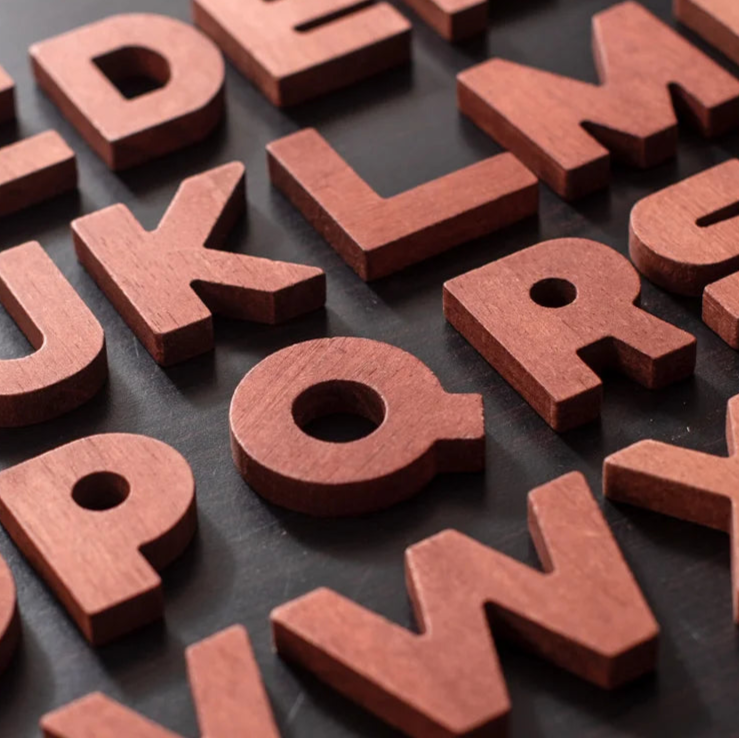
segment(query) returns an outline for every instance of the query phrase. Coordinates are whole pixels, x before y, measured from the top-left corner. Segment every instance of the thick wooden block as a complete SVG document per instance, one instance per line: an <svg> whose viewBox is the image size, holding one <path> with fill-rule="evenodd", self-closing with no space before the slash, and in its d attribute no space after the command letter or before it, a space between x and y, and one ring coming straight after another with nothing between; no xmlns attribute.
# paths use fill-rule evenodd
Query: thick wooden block
<svg viewBox="0 0 739 739"><path fill-rule="evenodd" d="M325 275L320 269L207 248L220 245L245 208L245 173L242 163L233 162L185 179L156 230L147 232L124 205L116 205L72 221L72 230L78 258L112 302L145 347L160 365L170 365L209 351L214 345L212 312L240 319L272 324L283 322L323 306L325 299Z"/></svg>
<svg viewBox="0 0 739 739"><path fill-rule="evenodd" d="M673 0L674 12L679 21L701 36L708 42L717 48L733 61L739 64L739 5L733 0Z"/></svg>
<svg viewBox="0 0 739 739"><path fill-rule="evenodd" d="M368 339L341 337L302 342L270 355L247 374L234 392L230 412L231 442L236 467L251 487L269 501L291 509L318 516L354 515L388 507L415 494L439 472L476 471L484 467L484 430L482 396L445 393L433 372L413 356L393 346ZM312 420L335 413L359 414L379 426L366 437L346 443L329 442L313 437L303 430Z"/></svg>
<svg viewBox="0 0 739 739"><path fill-rule="evenodd" d="M406 553L406 579L420 634L411 633L328 589L317 590L274 609L271 616L275 645L280 655L308 669L331 686L411 736L495 735L504 725L510 701L491 635L485 606L491 609L494 630L600 687L613 688L654 669L659 628L582 475L573 472L532 491L529 496L529 527L546 575L450 529L412 546Z"/></svg>
<svg viewBox="0 0 739 739"><path fill-rule="evenodd" d="M279 735L246 631L242 626L232 626L187 648L186 653L189 680L202 737L275 737ZM58 737L176 737L177 735L100 693L92 693L68 704L42 717L40 723L45 736Z"/></svg>
<svg viewBox="0 0 739 739"><path fill-rule="evenodd" d="M379 197L314 129L307 129L270 143L267 148L271 180L291 201L364 281L385 276L471 239L484 235L535 213L538 208L538 182L535 176L511 154L495 156L390 198Z"/></svg>
<svg viewBox="0 0 739 739"><path fill-rule="evenodd" d="M13 80L1 66L0 68L0 123L11 120L15 118L15 107L14 84Z"/></svg>
<svg viewBox="0 0 739 739"><path fill-rule="evenodd" d="M77 171L75 154L56 131L48 131L0 148L0 218L69 191L77 188Z"/></svg>
<svg viewBox="0 0 739 739"><path fill-rule="evenodd" d="M652 440L640 441L607 457L604 462L603 492L608 498L727 532L731 537L732 600L735 621L739 624L739 536L737 510L739 493L739 396L734 396L728 403L726 430L729 457L725 458Z"/></svg>
<svg viewBox="0 0 739 739"><path fill-rule="evenodd" d="M195 486L190 466L180 454L166 444L148 437L126 434L106 434L82 438L0 472L0 523L60 600L89 642L97 646L115 639L163 616L163 596L158 572L179 556L191 539L196 529Z"/></svg>
<svg viewBox="0 0 739 739"><path fill-rule="evenodd" d="M360 0L200 0L193 0L194 22L216 42L242 73L253 82L274 105L289 106L340 88L410 60L410 23L389 4L382 2L368 6Z"/></svg>
<svg viewBox="0 0 739 739"><path fill-rule="evenodd" d="M225 69L221 54L214 44L196 29L176 19L156 14L139 13L115 15L35 44L29 48L35 79L111 170L125 169L200 141L211 132L223 115ZM160 88L127 100L101 69L116 80L143 75L159 84Z"/></svg>
<svg viewBox="0 0 739 739"><path fill-rule="evenodd" d="M575 199L607 186L610 176L610 151L634 166L651 167L675 155L677 141L677 122L669 91L673 90L705 136L713 136L739 126L739 81L636 2L622 2L593 16L593 43L595 60L602 84L594 85L496 58L458 74L458 99L460 110L517 157L564 198Z"/></svg>
<svg viewBox="0 0 739 739"><path fill-rule="evenodd" d="M108 375L107 358L104 331L97 320L38 243L31 242L0 253L0 301L36 351L22 358L0 360L0 427L22 426L49 420L78 407L93 397L103 387Z"/></svg>
<svg viewBox="0 0 739 739"><path fill-rule="evenodd" d="M538 244L455 278L444 285L444 312L448 320L485 358L509 382L556 431L565 431L599 417L603 384L594 370L616 368L647 388L659 388L693 374L697 345L694 337L636 307L641 290L638 274L627 259L604 244L582 239L558 239Z"/></svg>

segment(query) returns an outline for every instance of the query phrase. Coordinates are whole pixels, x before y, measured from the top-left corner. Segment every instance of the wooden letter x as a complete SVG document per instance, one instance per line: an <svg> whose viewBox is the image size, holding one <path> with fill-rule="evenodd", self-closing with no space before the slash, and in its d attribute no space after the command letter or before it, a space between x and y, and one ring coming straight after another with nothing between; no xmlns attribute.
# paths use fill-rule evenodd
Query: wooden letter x
<svg viewBox="0 0 739 739"><path fill-rule="evenodd" d="M671 103L670 90L678 92L681 105L694 117L704 135L717 135L739 124L739 81L636 2L623 2L598 13L593 19L593 47L602 85L598 86L495 58L462 72L458 77L459 109L513 153L564 198L574 199L606 186L609 179L609 149L635 166L650 167L674 155L677 143L677 120Z"/></svg>
<svg viewBox="0 0 739 739"><path fill-rule="evenodd" d="M608 498L727 532L731 535L732 597L735 622L739 621L739 396L734 396L728 403L726 430L729 458L724 458L651 440L640 441L606 458L604 462L604 493Z"/></svg>
<svg viewBox="0 0 739 739"><path fill-rule="evenodd" d="M274 324L323 306L325 299L325 276L321 269L203 248L220 243L244 209L245 181L243 164L233 162L184 180L155 232L146 232L127 208L119 204L75 220L72 227L78 257L159 365L171 365L210 350L213 346L212 311L236 318Z"/></svg>
<svg viewBox="0 0 739 739"><path fill-rule="evenodd" d="M233 626L187 648L186 657L189 679L199 725L203 737L278 737L279 735L246 630L240 626ZM94 693L86 696L43 716L40 723L46 737L173 737L177 735L100 693Z"/></svg>
<svg viewBox="0 0 739 739"><path fill-rule="evenodd" d="M0 216L4 216L77 188L77 171L75 154L56 131L51 130L0 148ZM15 118L14 82L0 66L0 123Z"/></svg>
<svg viewBox="0 0 739 739"><path fill-rule="evenodd" d="M602 687L613 688L654 668L659 629L582 475L572 472L529 493L529 527L545 571L540 573L451 529L412 546L406 553L406 577L420 636L392 623L332 591L322 588L275 609L271 617L276 648L280 654L313 672L341 692L406 733L415 736L455 736L498 729L509 710L509 699L486 617L486 606L492 607L494 628L557 664Z"/></svg>
<svg viewBox="0 0 739 739"><path fill-rule="evenodd" d="M271 180L295 205L363 280L371 280L385 276L459 244L506 226L536 212L538 207L538 186L536 177L511 154L507 153L492 157L388 199L380 197L362 180L314 129L307 129L271 143L267 148Z"/></svg>

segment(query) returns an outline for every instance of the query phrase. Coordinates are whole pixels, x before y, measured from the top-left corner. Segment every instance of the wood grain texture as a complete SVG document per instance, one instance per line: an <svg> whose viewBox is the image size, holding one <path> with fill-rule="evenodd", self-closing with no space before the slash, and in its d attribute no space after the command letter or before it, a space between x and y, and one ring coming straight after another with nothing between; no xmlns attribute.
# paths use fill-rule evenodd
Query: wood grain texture
<svg viewBox="0 0 739 739"><path fill-rule="evenodd" d="M240 626L233 626L188 647L186 653L189 680L202 737L279 737L278 732L245 629ZM39 722L46 737L176 737L177 735L100 693L92 693L43 716Z"/></svg>
<svg viewBox="0 0 739 739"><path fill-rule="evenodd" d="M147 232L124 205L119 204L75 220L72 229L78 258L118 310L142 343L160 365L170 365L209 351L214 345L212 312L240 319L275 324L319 308L325 303L325 274L318 268L204 248L220 245L245 208L245 175L242 163L232 162L184 180L156 230Z"/></svg>
<svg viewBox="0 0 739 739"><path fill-rule="evenodd" d="M739 125L739 81L636 2L621 2L593 16L593 49L601 84L594 85L500 59L491 59L458 74L458 101L461 111L516 156L565 199L576 199L608 185L610 152L636 167L651 167L675 155L677 143L677 122L669 90L675 90L679 103L705 136L715 136Z"/></svg>
<svg viewBox="0 0 739 739"><path fill-rule="evenodd" d="M0 556L0 674L4 671L9 664L14 654L20 640L21 632L20 616L18 611L15 581L5 560Z"/></svg>
<svg viewBox="0 0 739 739"><path fill-rule="evenodd" d="M736 272L707 286L704 291L702 310L702 316L705 323L714 331L730 346L734 349L739 349L739 273Z"/></svg>
<svg viewBox="0 0 739 739"><path fill-rule="evenodd" d="M731 538L732 601L735 622L739 623L739 510L736 505L739 495L739 397L734 396L728 403L726 433L729 456L725 458L652 440L640 441L607 457L604 462L603 490L608 498L727 532Z"/></svg>
<svg viewBox="0 0 739 739"><path fill-rule="evenodd" d="M37 241L29 243L0 252L0 302L22 331L34 349L32 354L20 358L0 360L0 427L22 426L49 420L80 406L97 394L107 380L108 372L105 336L100 324Z"/></svg>
<svg viewBox="0 0 739 739"><path fill-rule="evenodd" d="M572 472L530 492L528 500L530 532L545 571L541 573L458 532L449 529L409 548L406 553L406 579L420 635L407 631L330 590L321 588L275 609L271 617L275 644L280 655L310 670L333 687L410 736L457 736L502 730L510 701L489 628L603 688L614 688L654 668L659 628L581 474Z"/></svg>
<svg viewBox="0 0 739 739"><path fill-rule="evenodd" d="M693 374L695 364L696 338L637 307L641 288L638 274L626 258L603 244L583 239L558 239L540 243L446 282L444 286L444 311L447 319L556 431L565 431L599 417L602 398L602 382L595 372L614 367L647 388L659 388Z"/></svg>
<svg viewBox="0 0 739 739"><path fill-rule="evenodd" d="M149 437L127 434L104 434L77 440L0 472L0 523L57 596L89 642L95 646L109 642L163 616L162 582L157 572L180 555L196 530L195 484L188 462L170 446Z"/></svg>
<svg viewBox="0 0 739 739"><path fill-rule="evenodd" d="M360 0L195 0L192 5L194 22L216 42L241 72L256 85L275 106L290 106L335 90L409 61L411 24L388 3L380 2L369 6Z"/></svg>
<svg viewBox="0 0 739 739"><path fill-rule="evenodd" d="M488 0L402 0L410 7L429 25L444 38L450 41L459 41L484 33L487 27L488 15Z"/></svg>
<svg viewBox="0 0 739 739"><path fill-rule="evenodd" d="M0 148L0 218L69 191L77 188L77 171L75 154L57 132L51 130Z"/></svg>
<svg viewBox="0 0 739 739"><path fill-rule="evenodd" d="M389 344L360 338L338 337L303 342L272 354L251 370L237 387L230 406L231 448L238 470L253 489L269 501L291 509L319 516L354 515L385 508L414 495L439 472L472 471L483 469L485 443L482 398L476 394L446 394L433 372L415 357ZM334 413L352 413L365 417L378 426L369 436L346 443L327 442L309 435L302 429L312 420Z"/></svg>
<svg viewBox="0 0 739 739"><path fill-rule="evenodd" d="M0 123L14 119L16 114L15 107L15 90L14 81L4 69L0 66Z"/></svg>
<svg viewBox="0 0 739 739"><path fill-rule="evenodd" d="M739 160L734 159L706 170L644 198L633 208L630 220L630 251L633 261L642 273L657 284L679 294L699 296L703 292L703 321L734 349L739 349L739 222L736 217L739 212Z"/></svg>
<svg viewBox="0 0 739 739"><path fill-rule="evenodd" d="M733 159L699 173L643 198L633 208L630 218L630 256L639 270L653 282L673 292L685 295L700 296L708 284L739 270L739 221L733 216L739 213L739 160Z"/></svg>
<svg viewBox="0 0 739 739"><path fill-rule="evenodd" d="M364 281L386 276L461 243L484 235L536 213L538 206L538 179L512 155L507 153L492 157L390 198L382 198L366 184L314 129L305 129L267 145L270 178Z"/></svg>
<svg viewBox="0 0 739 739"><path fill-rule="evenodd" d="M156 14L134 13L111 16L33 45L30 49L31 61L37 82L107 165L114 170L125 169L182 148L205 138L222 118L225 69L222 56L214 44L196 29L176 19ZM127 100L104 72L103 68L117 80L139 75L156 81L160 88Z"/></svg>
<svg viewBox="0 0 739 739"><path fill-rule="evenodd" d="M733 0L673 0L674 13L677 19L717 48L734 62L739 64L739 5Z"/></svg>
<svg viewBox="0 0 739 739"><path fill-rule="evenodd" d="M186 653L188 675L202 737L280 737L279 733L246 630L243 626L235 625L187 648Z"/></svg>
<svg viewBox="0 0 739 739"><path fill-rule="evenodd" d="M169 738L178 736L160 725L127 708L104 694L98 692L87 695L43 716L40 721L44 737L86 737L98 739L114 739L118 737L143 738Z"/></svg>

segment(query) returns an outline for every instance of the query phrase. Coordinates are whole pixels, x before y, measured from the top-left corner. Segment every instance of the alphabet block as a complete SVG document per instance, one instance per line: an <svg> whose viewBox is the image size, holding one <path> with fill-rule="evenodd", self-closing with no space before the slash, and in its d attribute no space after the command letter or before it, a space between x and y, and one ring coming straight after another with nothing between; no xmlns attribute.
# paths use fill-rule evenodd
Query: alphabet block
<svg viewBox="0 0 739 739"><path fill-rule="evenodd" d="M187 648L186 653L189 680L202 737L278 737L279 735L246 631L242 626L233 626ZM100 693L92 693L43 716L40 723L45 736L62 737L94 736L99 737L176 737L177 735Z"/></svg>
<svg viewBox="0 0 739 739"><path fill-rule="evenodd" d="M389 4L382 2L370 5L358 0L193 0L194 22L216 42L242 73L255 84L275 106L289 106L340 88L408 61L410 57L410 23Z"/></svg>
<svg viewBox="0 0 739 739"><path fill-rule="evenodd" d="M0 472L0 523L64 605L88 641L95 646L109 642L163 615L161 580L156 572L178 557L193 536L196 527L195 488L191 470L185 459L168 445L148 437L126 434L106 434L80 439Z"/></svg>
<svg viewBox="0 0 739 739"><path fill-rule="evenodd" d="M651 440L640 441L606 458L604 462L604 493L608 498L727 532L731 537L732 599L735 622L739 623L739 535L736 503L739 499L739 396L734 396L728 403L726 430L729 457L724 458Z"/></svg>
<svg viewBox="0 0 739 739"><path fill-rule="evenodd" d="M160 365L171 365L208 351L213 347L212 311L240 319L275 324L320 307L325 303L325 276L321 269L204 248L219 245L244 209L245 181L243 164L233 162L187 179L182 184L156 230L151 233L145 230L122 203L72 221L72 230L78 258L118 310L142 343Z"/></svg>
<svg viewBox="0 0 739 739"><path fill-rule="evenodd" d="M739 64L739 7L734 0L673 0L674 12L679 21L701 36L709 43L717 48L734 62Z"/></svg>
<svg viewBox="0 0 739 739"><path fill-rule="evenodd" d="M33 354L21 358L0 360L0 427L22 426L49 420L78 407L93 397L104 386L108 373L104 331L97 320L38 243L31 242L0 253L0 301L36 350Z"/></svg>
<svg viewBox="0 0 739 739"><path fill-rule="evenodd" d="M267 148L270 176L273 182L293 203L364 281L385 276L468 240L484 235L535 213L538 208L538 182L535 176L511 154L495 156L390 198L381 198L361 179L314 129L307 129L270 143Z"/></svg>
<svg viewBox="0 0 739 739"><path fill-rule="evenodd" d="M603 244L583 239L558 239L538 244L455 278L444 285L444 312L448 320L556 431L565 431L599 417L603 384L593 369L615 367L647 388L659 388L691 375L695 366L696 338L636 307L640 293L639 276L626 258Z"/></svg>
<svg viewBox="0 0 739 739"><path fill-rule="evenodd" d="M659 629L582 475L573 472L532 491L529 496L529 528L546 573L538 572L453 530L442 532L411 547L406 553L406 579L420 634L409 632L332 591L321 588L275 609L271 616L275 645L280 655L308 669L343 694L411 736L457 736L500 731L509 709L509 699L484 608L492 606L494 629L579 676L605 688L613 688L654 668Z"/></svg>
<svg viewBox="0 0 739 739"><path fill-rule="evenodd" d="M704 171L642 199L632 210L630 221L630 250L633 261L640 271L652 281L673 292L688 295L703 295L703 318L706 324L720 335L732 348L739 349L739 222L736 217L739 213L739 160L734 159Z"/></svg>
<svg viewBox="0 0 739 739"><path fill-rule="evenodd" d="M739 81L636 2L623 2L593 16L593 48L602 85L593 85L495 58L458 74L458 100L461 111L506 148L510 150L563 198L575 199L606 186L609 180L609 150L636 167L651 167L673 156L677 146L677 121L669 95L672 89L705 136L715 136L739 125Z"/></svg>
<svg viewBox="0 0 739 739"><path fill-rule="evenodd" d="M33 45L30 52L34 74L38 83L108 166L115 170L125 169L192 144L205 138L220 120L223 112L225 69L221 54L212 42L197 30L179 20L156 14L141 13L114 15ZM161 88L127 100L98 66L104 61L104 69L117 78L141 75L157 81Z"/></svg>
<svg viewBox="0 0 739 739"><path fill-rule="evenodd" d="M415 357L391 345L366 339L342 337L310 341L288 347L267 357L247 374L234 392L230 412L231 442L235 462L243 477L255 491L272 502L297 511L322 516L353 515L388 507L417 493L438 472L478 470L484 466L484 432L482 398L478 395L446 394L435 375ZM379 427L366 437L347 443L332 443L313 437L303 430L312 419L339 412L354 413L373 421Z"/></svg>

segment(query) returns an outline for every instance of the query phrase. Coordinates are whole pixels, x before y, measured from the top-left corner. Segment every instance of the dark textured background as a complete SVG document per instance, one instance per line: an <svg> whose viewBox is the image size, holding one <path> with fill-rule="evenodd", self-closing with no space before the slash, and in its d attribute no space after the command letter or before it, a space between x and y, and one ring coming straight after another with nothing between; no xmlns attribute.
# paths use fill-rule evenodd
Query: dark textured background
<svg viewBox="0 0 739 739"><path fill-rule="evenodd" d="M37 734L40 714L93 690L101 690L174 730L192 735L197 730L184 669L183 647L237 621L249 628L281 731L287 736L385 735L392 730L311 677L293 670L271 652L268 614L274 606L325 584L402 624L412 626L403 580L403 549L445 527L454 527L533 565L537 565L526 527L526 491L572 469L584 471L599 499L603 456L649 436L718 454L724 454L725 401L737 391L738 356L701 324L699 301L677 299L645 283L642 306L699 336L696 378L660 392L649 392L618 376L607 380L602 421L559 437L442 318L441 285L447 279L541 240L566 236L592 237L626 253L628 212L639 198L739 152L739 134L710 143L684 128L677 159L647 172L616 168L611 189L569 206L542 186L540 216L369 286L362 283L268 182L264 145L303 126L315 126L378 193L388 196L498 152L499 147L456 111L455 73L493 54L596 82L590 49L590 17L610 0L494 0L487 38L456 46L446 43L414 17L413 64L289 111L276 110L231 67L227 76L228 114L222 126L204 143L120 175L110 173L33 83L26 51L32 43L117 11L148 10L189 19L187 0L3 0L0 4L0 62L16 80L19 122L0 129L0 143L55 127L78 153L81 190L0 222L0 248L38 239L105 327L110 361L110 383L92 402L56 421L0 434L0 467L11 465L85 435L117 430L147 434L170 443L187 457L197 478L200 531L186 554L163 574L167 619L96 652L86 644L66 614L2 532L0 547L16 578L23 628L22 646L0 681L0 732L7 735ZM414 353L435 371L448 391L484 393L488 449L486 473L442 476L414 499L379 514L351 520L317 521L269 506L249 490L230 461L227 414L231 393L244 374L268 354L292 343L324 335L358 335L387 341ZM154 227L182 178L235 158L247 162L248 216L230 240L234 250L321 266L328 274L327 310L275 328L218 319L216 352L165 371L156 365L74 258L68 223L73 217L124 201L146 227ZM520 735L733 734L739 730L739 652L731 612L728 539L726 535L635 509L603 503L604 512L662 627L661 656L656 674L613 693L604 692L516 648L499 644L513 703L511 732ZM0 358L26 354L27 343L7 315L0 312ZM646 0L644 4L672 24L669 0Z"/></svg>

